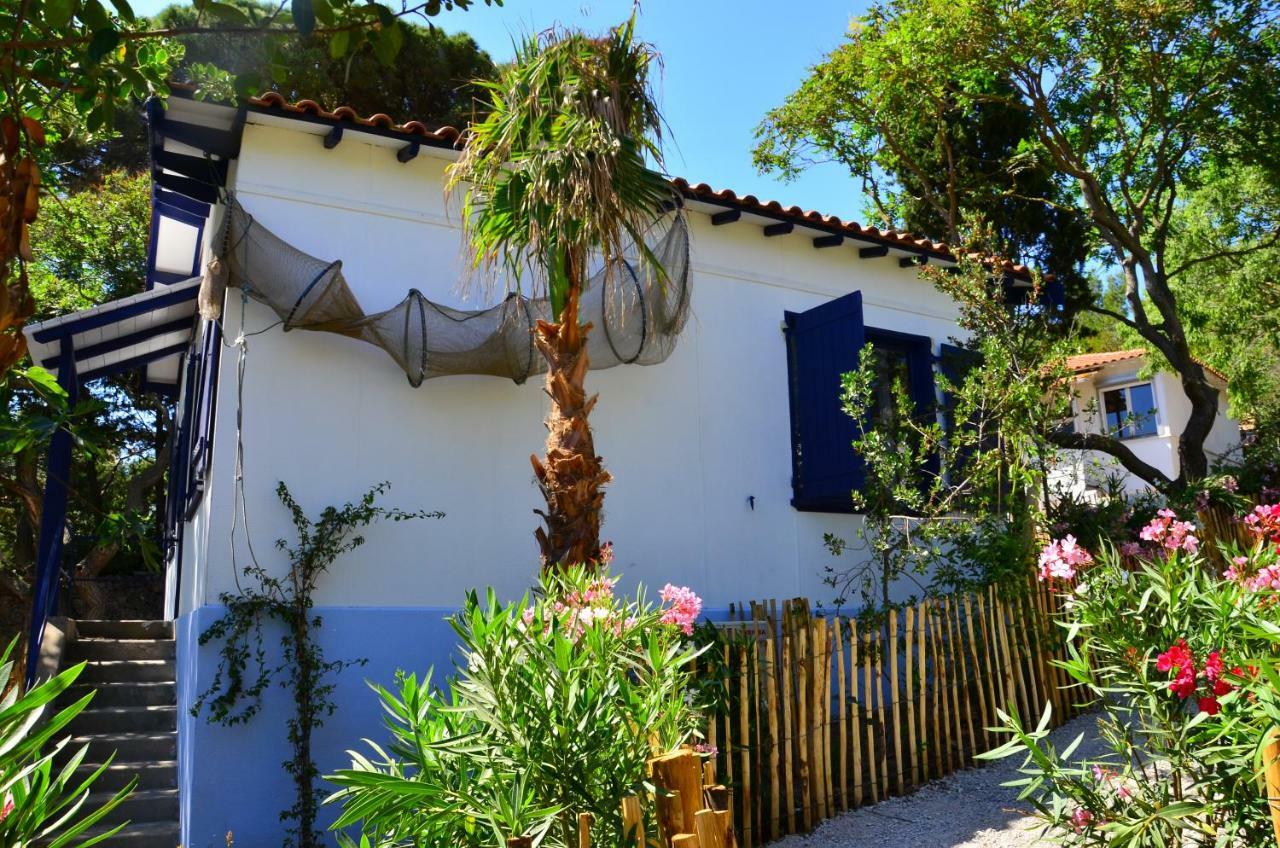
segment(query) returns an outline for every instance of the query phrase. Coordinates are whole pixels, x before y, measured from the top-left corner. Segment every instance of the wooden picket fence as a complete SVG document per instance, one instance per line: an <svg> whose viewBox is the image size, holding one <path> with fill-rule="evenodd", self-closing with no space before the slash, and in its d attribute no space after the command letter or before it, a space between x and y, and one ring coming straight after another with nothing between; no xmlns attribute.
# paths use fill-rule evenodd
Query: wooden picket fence
<svg viewBox="0 0 1280 848"><path fill-rule="evenodd" d="M716 780L715 764L687 747L653 758L648 764L648 776L654 787L653 796L646 796L647 804L638 796L623 798L620 811L623 833L622 848L738 848L731 814L732 800L731 790ZM592 848L594 817L586 812L576 815L576 848ZM527 835L506 838L507 848L532 848L533 839ZM655 827L646 827L643 809L653 810ZM646 837L656 829L656 842Z"/></svg>
<svg viewBox="0 0 1280 848"><path fill-rule="evenodd" d="M815 616L806 600L756 602L731 610L732 621L721 628L716 657L699 660L703 675L716 668L716 685L724 685L723 709L708 722L707 741L718 749L716 771L732 791L734 822L742 847L750 848L792 833L806 832L820 822L849 809L908 792L929 781L974 764L974 756L1004 741L989 729L997 723L996 710L1015 707L1024 720L1035 723L1049 702L1057 725L1076 714L1065 671L1051 663L1067 656L1063 630L1051 623L1060 599L1037 583L1017 597L1002 597L994 589L922 601L871 621L841 616Z"/></svg>

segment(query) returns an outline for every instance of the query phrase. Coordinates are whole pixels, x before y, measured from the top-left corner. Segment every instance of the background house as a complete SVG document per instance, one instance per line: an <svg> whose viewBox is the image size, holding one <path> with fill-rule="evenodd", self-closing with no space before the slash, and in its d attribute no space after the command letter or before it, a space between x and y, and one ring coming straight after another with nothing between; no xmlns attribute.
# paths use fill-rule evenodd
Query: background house
<svg viewBox="0 0 1280 848"><path fill-rule="evenodd" d="M314 740L324 771L347 764L343 750L380 727L378 705L363 680L390 681L396 668L448 667L453 639L445 619L469 588L493 585L504 598L519 598L536 576L535 509L541 502L527 459L541 449L545 400L540 385L475 375L429 380L415 390L380 349L330 333L283 332L271 310L231 289L219 323L195 315L198 278L217 249L229 190L258 223L306 254L342 262L343 273L366 311L388 308L414 287L437 303L467 308L485 305L483 293L465 290L460 230L442 192L444 168L456 155L457 133L288 102L274 94L234 108L180 98L150 107L155 205L148 293L27 330L34 355L69 383L111 368L144 367L157 390L176 395L179 441L170 482L167 614L176 620L182 845L222 845L229 830L241 845L280 844L276 813L289 793L281 693L268 693L263 711L247 724L227 730L189 712L217 666L216 647L197 644L249 562L282 574L286 561L272 543L293 533L274 488L284 480L309 513L356 498L377 481L390 481L389 505L445 511L444 520L375 526L358 554L338 563L316 593L327 656L370 661L341 673L333 699L340 707ZM695 587L714 615L745 599L802 595L827 601L825 532L855 540L860 523L849 501L862 472L850 447L854 426L839 408L839 375L854 368L867 339L899 361L917 400L934 400L933 371L957 333L955 304L917 275L920 262L954 264L945 246L676 180L692 236L692 316L671 358L653 367L626 366L589 374L588 387L602 398L593 416L597 447L616 479L607 491L604 537L613 541L625 587L679 583ZM1006 266L1010 289L1029 287L1027 268ZM856 564L855 550L836 564Z"/></svg>
<svg viewBox="0 0 1280 848"><path fill-rule="evenodd" d="M1071 373L1072 418L1065 424L1079 433L1117 434L1143 460L1175 479L1179 474L1178 441L1190 412L1190 404L1176 374L1170 371L1149 372L1147 354L1142 348L1071 356L1066 360ZM1051 490L1056 494L1094 501L1106 491L1110 480L1118 479L1126 492L1138 492L1148 488L1147 484L1124 469L1113 457L1094 451L1062 450L1050 477ZM1227 382L1223 375L1205 366L1210 381L1219 391L1218 414L1205 446L1211 462L1237 458L1240 447L1240 424L1227 413Z"/></svg>

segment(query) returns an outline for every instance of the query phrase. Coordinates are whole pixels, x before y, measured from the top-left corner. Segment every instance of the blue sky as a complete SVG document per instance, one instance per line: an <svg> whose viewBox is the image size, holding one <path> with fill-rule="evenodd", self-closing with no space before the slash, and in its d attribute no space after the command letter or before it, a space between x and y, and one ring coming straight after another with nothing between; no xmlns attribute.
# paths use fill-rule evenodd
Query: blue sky
<svg viewBox="0 0 1280 848"><path fill-rule="evenodd" d="M840 43L851 19L865 10L867 3L850 0L802 0L788 4L767 3L762 0L646 0L641 7L639 34L662 52L665 68L660 92L673 143L668 147L667 164L671 174L733 190L850 218L861 218L862 202L859 187L841 167L821 166L791 183L757 174L750 161L755 128L762 116L799 85L811 65ZM477 0L469 12L442 13L434 22L448 31L466 30L498 61L511 58L513 34L537 31L556 23L600 31L630 15L632 0L507 0L504 7L487 7ZM134 0L135 11L148 15L170 4L162 0Z"/></svg>

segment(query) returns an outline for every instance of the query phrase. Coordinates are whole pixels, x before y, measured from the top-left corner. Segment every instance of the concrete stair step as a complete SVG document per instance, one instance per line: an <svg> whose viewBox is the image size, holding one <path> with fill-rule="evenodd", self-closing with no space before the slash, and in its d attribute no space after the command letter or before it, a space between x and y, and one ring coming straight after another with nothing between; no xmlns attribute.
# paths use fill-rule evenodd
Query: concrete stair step
<svg viewBox="0 0 1280 848"><path fill-rule="evenodd" d="M94 695L89 708L98 709L106 707L149 706L167 706L176 704L175 684L171 682L136 681L106 681L94 683L78 683L69 688L62 696L62 704L71 703L92 692Z"/></svg>
<svg viewBox="0 0 1280 848"><path fill-rule="evenodd" d="M72 720L69 726L72 732L79 735L89 735L101 733L146 732L168 732L176 730L176 706L154 706L98 707L92 703L89 709L84 710Z"/></svg>
<svg viewBox="0 0 1280 848"><path fill-rule="evenodd" d="M148 763L177 759L177 732L163 732L141 733L137 732L105 733L75 736L54 761L60 764L68 760L73 753L88 743L89 748L86 761L103 763L114 754L113 764Z"/></svg>
<svg viewBox="0 0 1280 848"><path fill-rule="evenodd" d="M96 684L114 682L173 682L175 678L175 670L173 661L164 659L141 659L133 660L102 660L90 661L76 683Z"/></svg>
<svg viewBox="0 0 1280 848"><path fill-rule="evenodd" d="M139 780L136 791L155 789L177 789L177 760L156 760L143 762L112 762L93 784L94 791L114 793L124 787L135 775ZM83 764L76 771L76 779L84 779L98 769L101 764Z"/></svg>
<svg viewBox="0 0 1280 848"><path fill-rule="evenodd" d="M173 639L174 635L173 622L161 620L94 620L78 619L76 623L76 630L79 638L138 639Z"/></svg>
<svg viewBox="0 0 1280 848"><path fill-rule="evenodd" d="M180 834L178 823L174 822L154 822L132 823L118 834L106 841L99 844L109 848L177 848ZM110 830L110 826L92 828L82 834L80 840L86 840L97 834ZM42 846L48 843L38 843Z"/></svg>
<svg viewBox="0 0 1280 848"><path fill-rule="evenodd" d="M107 827L127 821L131 823L160 822L168 823L177 821L179 813L179 795L177 789L151 789L149 790L136 790L103 818L101 823ZM112 793L94 792L89 795L86 804L86 809L96 809L112 797Z"/></svg>
<svg viewBox="0 0 1280 848"><path fill-rule="evenodd" d="M70 646L69 654L72 662L83 660L145 660L149 659L172 660L175 656L175 642L171 640L145 639L115 639L77 638Z"/></svg>

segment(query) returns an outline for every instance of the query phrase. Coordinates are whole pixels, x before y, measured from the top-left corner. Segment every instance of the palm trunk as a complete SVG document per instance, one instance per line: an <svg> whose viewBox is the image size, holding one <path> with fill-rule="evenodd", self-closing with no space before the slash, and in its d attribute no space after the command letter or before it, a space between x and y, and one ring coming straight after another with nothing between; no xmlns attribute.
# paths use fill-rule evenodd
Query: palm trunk
<svg viewBox="0 0 1280 848"><path fill-rule="evenodd" d="M536 510L546 524L535 531L545 570L563 565L594 564L600 559L600 528L605 485L612 479L595 450L588 418L597 398L586 394L584 382L589 363L586 339L592 325L578 322L579 285L572 284L558 323L539 321L534 332L534 342L548 363L545 388L552 404L546 422L548 433L544 458L531 457L535 476L546 502L546 511Z"/></svg>

